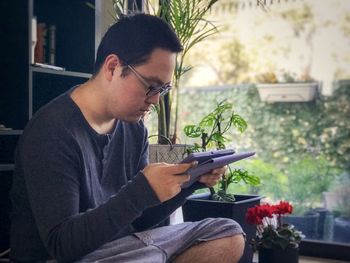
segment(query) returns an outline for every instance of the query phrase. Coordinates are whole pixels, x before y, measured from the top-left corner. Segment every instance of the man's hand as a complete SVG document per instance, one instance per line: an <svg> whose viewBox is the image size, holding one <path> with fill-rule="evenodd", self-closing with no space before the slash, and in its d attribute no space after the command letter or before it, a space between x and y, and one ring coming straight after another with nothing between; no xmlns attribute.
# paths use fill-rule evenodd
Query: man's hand
<svg viewBox="0 0 350 263"><path fill-rule="evenodd" d="M211 171L211 172L212 173L203 175L199 178L199 182L203 183L204 184L208 187L212 187L216 185L225 173L227 169L227 165L223 167L217 168Z"/></svg>
<svg viewBox="0 0 350 263"><path fill-rule="evenodd" d="M184 173L189 169L197 164L195 163L174 164L160 163L156 163L150 164L144 168L143 173L154 191L161 202L167 201L176 195L181 191L181 185L186 182L190 179L189 175Z"/></svg>

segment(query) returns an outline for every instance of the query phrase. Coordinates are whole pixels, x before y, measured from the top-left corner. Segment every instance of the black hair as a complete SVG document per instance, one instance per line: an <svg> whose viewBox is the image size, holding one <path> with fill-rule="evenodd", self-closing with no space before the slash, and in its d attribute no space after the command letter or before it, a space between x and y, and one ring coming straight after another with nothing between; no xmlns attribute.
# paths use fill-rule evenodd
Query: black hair
<svg viewBox="0 0 350 263"><path fill-rule="evenodd" d="M111 54L116 54L123 64L136 65L146 62L150 55L154 50L155 48L159 48L176 53L181 52L183 49L179 39L168 23L156 16L142 13L134 13L136 14L122 15L116 23L111 26L103 37L97 51L96 61L94 67L94 76L98 73L102 66L106 57Z"/></svg>

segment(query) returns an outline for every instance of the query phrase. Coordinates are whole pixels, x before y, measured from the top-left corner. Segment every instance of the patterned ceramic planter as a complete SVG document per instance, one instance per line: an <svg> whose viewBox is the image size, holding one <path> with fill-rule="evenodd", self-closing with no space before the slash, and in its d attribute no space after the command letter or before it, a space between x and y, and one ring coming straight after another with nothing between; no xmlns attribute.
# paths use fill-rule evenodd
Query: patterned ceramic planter
<svg viewBox="0 0 350 263"><path fill-rule="evenodd" d="M180 162L187 156L186 149L189 145L181 144L168 145L154 144L150 144L149 147L149 162L152 163L160 162L173 163L178 163Z"/></svg>

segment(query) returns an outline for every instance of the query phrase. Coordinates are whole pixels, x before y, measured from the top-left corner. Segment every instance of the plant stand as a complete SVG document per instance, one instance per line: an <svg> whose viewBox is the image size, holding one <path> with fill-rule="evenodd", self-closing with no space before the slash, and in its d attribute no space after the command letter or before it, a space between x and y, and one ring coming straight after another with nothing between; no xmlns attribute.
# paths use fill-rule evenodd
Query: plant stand
<svg viewBox="0 0 350 263"><path fill-rule="evenodd" d="M246 223L245 216L247 209L254 206L259 204L262 197L257 195L235 195L236 200L234 203L224 202L209 200L210 193L205 193L203 194L198 194L190 196L182 207L183 211L183 215L184 221L198 221L210 217L216 218L219 217L226 218L230 218L234 220L240 224L247 236L247 240L244 253L242 258L238 263L252 263L253 257L253 252L249 242L256 234L256 226Z"/></svg>

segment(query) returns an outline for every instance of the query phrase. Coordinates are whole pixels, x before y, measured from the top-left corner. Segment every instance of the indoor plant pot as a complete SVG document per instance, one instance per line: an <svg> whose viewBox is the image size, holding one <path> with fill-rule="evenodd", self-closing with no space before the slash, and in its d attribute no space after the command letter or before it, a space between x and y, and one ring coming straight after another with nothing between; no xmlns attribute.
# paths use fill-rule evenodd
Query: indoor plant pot
<svg viewBox="0 0 350 263"><path fill-rule="evenodd" d="M280 249L282 248L260 248L258 252L258 262L261 263L298 263L299 257L299 249L297 248L288 248L285 250Z"/></svg>
<svg viewBox="0 0 350 263"><path fill-rule="evenodd" d="M333 223L334 219L333 217L333 213L328 210L329 209L323 208L316 208L312 210L319 214L317 239L324 240L332 240L333 232Z"/></svg>
<svg viewBox="0 0 350 263"><path fill-rule="evenodd" d="M350 218L340 217L338 217L334 219L334 228L333 241L338 242L350 243Z"/></svg>
<svg viewBox="0 0 350 263"><path fill-rule="evenodd" d="M242 227L247 236L247 240L250 240L255 235L256 231L256 226L247 224L245 220L245 216L247 209L256 205L259 204L262 197L257 195L235 195L236 201L234 202L228 202L209 200L210 193L205 193L201 194L196 194L188 197L186 203L182 207L184 221L198 221L210 217L216 218L218 217L229 218L233 219L239 223ZM240 261L240 263L251 263L253 256L253 252L251 248L247 242L243 256Z"/></svg>
<svg viewBox="0 0 350 263"><path fill-rule="evenodd" d="M293 225L304 234L307 239L317 239L318 235L318 226L320 214L319 213L310 211L304 215L300 216L292 215L284 216L284 222L288 223L292 225Z"/></svg>

